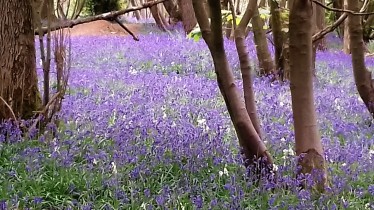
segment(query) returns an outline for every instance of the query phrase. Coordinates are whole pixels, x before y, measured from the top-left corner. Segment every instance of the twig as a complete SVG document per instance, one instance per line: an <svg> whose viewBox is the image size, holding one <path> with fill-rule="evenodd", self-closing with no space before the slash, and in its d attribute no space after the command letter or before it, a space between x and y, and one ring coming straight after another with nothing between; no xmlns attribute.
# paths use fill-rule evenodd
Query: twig
<svg viewBox="0 0 374 210"><path fill-rule="evenodd" d="M17 121L16 118L16 117L10 105L0 96L0 98L10 111L12 115L12 117L13 117L15 121Z"/></svg>
<svg viewBox="0 0 374 210"><path fill-rule="evenodd" d="M326 27L320 31L314 34L312 38L313 42L315 42L321 39L327 34L333 31L348 17L348 13L346 12L340 16L338 20L337 20L331 25ZM366 10L368 5L369 0L365 0L365 1L361 9L360 8L360 13Z"/></svg>
<svg viewBox="0 0 374 210"><path fill-rule="evenodd" d="M144 3L143 4L142 6L125 9L117 11L114 11L84 18L80 18L73 20L67 20L60 22L56 23L50 27L50 31L53 31L58 30L64 28L71 28L77 25L78 25L99 20L112 20L116 18L121 15L131 12L139 10L150 7L168 0L157 0L153 1ZM47 33L48 29L48 27L41 27L41 30L39 29L34 30L34 34L37 35L41 33L43 33L40 35L43 35ZM37 31L40 30L41 32Z"/></svg>
<svg viewBox="0 0 374 210"><path fill-rule="evenodd" d="M119 24L122 28L132 36L135 41L139 41L139 38L128 29L124 24L120 22L118 18L115 18L114 21Z"/></svg>
<svg viewBox="0 0 374 210"><path fill-rule="evenodd" d="M311 1L327 10L333 11L336 12L342 12L347 13L353 15L374 15L374 12L367 12L359 11L361 12L356 12L349 10L333 8L327 6L320 2L316 0L311 0Z"/></svg>
<svg viewBox="0 0 374 210"><path fill-rule="evenodd" d="M60 97L60 92L57 92L57 93L53 95L48 103L47 103L42 111L38 111L39 115L33 124L30 128L31 129L36 127L37 123L41 120L41 116L46 114L45 113L48 111L49 108L52 104L58 97L59 95Z"/></svg>

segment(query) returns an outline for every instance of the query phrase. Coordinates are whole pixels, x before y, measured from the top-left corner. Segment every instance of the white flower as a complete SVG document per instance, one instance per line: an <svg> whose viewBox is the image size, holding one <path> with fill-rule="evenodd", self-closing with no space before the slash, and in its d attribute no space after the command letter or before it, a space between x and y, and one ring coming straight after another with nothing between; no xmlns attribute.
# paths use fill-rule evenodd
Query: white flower
<svg viewBox="0 0 374 210"><path fill-rule="evenodd" d="M222 171L219 171L219 176L222 177L223 173Z"/></svg>
<svg viewBox="0 0 374 210"><path fill-rule="evenodd" d="M93 164L96 165L98 163L96 159L94 157Z"/></svg>
<svg viewBox="0 0 374 210"><path fill-rule="evenodd" d="M273 169L274 171L278 171L278 166L275 164L273 164Z"/></svg>
<svg viewBox="0 0 374 210"><path fill-rule="evenodd" d="M117 174L118 171L117 170L115 162L111 162L112 168L112 172L113 174Z"/></svg>
<svg viewBox="0 0 374 210"><path fill-rule="evenodd" d="M343 163L342 166L344 167L348 164L345 163Z"/></svg>
<svg viewBox="0 0 374 210"><path fill-rule="evenodd" d="M282 142L286 142L286 140L283 136L280 141Z"/></svg>

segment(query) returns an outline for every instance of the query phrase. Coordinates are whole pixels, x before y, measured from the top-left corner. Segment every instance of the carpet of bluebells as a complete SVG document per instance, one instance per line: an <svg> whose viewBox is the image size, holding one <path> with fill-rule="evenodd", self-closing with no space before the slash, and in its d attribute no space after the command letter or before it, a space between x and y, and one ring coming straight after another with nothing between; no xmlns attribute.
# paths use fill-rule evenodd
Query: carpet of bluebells
<svg viewBox="0 0 374 210"><path fill-rule="evenodd" d="M322 141L325 149L325 157L328 163L329 185L323 195L299 187L299 180L295 177L296 165L290 92L288 83L270 82L269 78L254 78L254 84L258 109L265 135L265 142L274 158L277 170L277 182L265 180L257 185L247 181L234 131L222 98L217 87L210 54L204 42L188 40L183 33L164 34L151 30L139 37L141 41L136 42L129 37L72 37L72 63L70 85L60 115L61 122L58 128L51 123L43 135L35 135L34 131L23 135L9 123L1 124L0 132L0 209L215 209L374 209L374 126L354 86L350 57L338 51L339 41L333 37L329 37L330 50L317 53L315 88L315 96ZM226 42L228 58L235 75L239 79L238 61L234 43ZM248 38L250 55L255 66L255 54L253 42ZM374 59L368 58L367 63L369 69L374 68ZM42 72L39 66L40 86L42 86ZM51 131L57 132L55 136L50 135Z"/></svg>

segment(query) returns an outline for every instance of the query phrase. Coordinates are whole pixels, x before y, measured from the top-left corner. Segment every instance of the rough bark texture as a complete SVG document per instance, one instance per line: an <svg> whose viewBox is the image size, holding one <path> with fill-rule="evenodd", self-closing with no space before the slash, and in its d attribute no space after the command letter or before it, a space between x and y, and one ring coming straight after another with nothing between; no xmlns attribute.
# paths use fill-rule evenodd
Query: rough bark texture
<svg viewBox="0 0 374 210"><path fill-rule="evenodd" d="M178 5L180 9L182 18L183 24L184 29L187 34L191 32L194 27L196 26L197 22L193 8L192 4L192 0L178 0Z"/></svg>
<svg viewBox="0 0 374 210"><path fill-rule="evenodd" d="M37 79L35 59L35 53L34 34L32 16L32 10L31 1L5 0L0 0L0 15L0 42L0 95L11 107L17 117L25 118L29 118L33 116L33 112L39 109L41 105L41 100L37 85ZM12 116L9 109L0 99L0 120L9 118Z"/></svg>
<svg viewBox="0 0 374 210"><path fill-rule="evenodd" d="M274 71L274 63L270 54L266 37L265 30L263 29L264 23L259 14L258 7L255 8L254 14L251 21L254 35L254 39L256 50L257 56L259 63L259 71L260 75L268 75L273 73Z"/></svg>
<svg viewBox="0 0 374 210"><path fill-rule="evenodd" d="M210 7L211 17L211 25L209 22L207 13L205 12L203 3L199 0L193 0L193 7L202 32L203 39L207 44L212 56L214 62L215 72L217 76L217 80L221 93L223 96L240 143L245 159L245 165L248 166L254 163L260 157L266 157L267 159L266 165L270 167L272 166L272 160L264 144L261 140L255 129L247 112L245 104L240 95L238 88L235 83L235 79L229 66L224 48L222 30L222 20L220 6L220 1L211 0L207 1Z"/></svg>
<svg viewBox="0 0 374 210"><path fill-rule="evenodd" d="M313 7L309 0L295 0L290 13L290 71L290 85L292 100L292 106L295 132L296 148L296 154L305 157L300 159L299 163L302 168L301 173L312 173L312 169L318 169L323 174L322 179L318 179L317 187L322 191L326 181L325 168L325 164L323 156L323 148L321 142L314 103L313 88L312 52L312 19Z"/></svg>
<svg viewBox="0 0 374 210"><path fill-rule="evenodd" d="M278 3L274 0L269 0L269 2L271 13L271 26L273 35L273 39L275 51L275 62L276 70L281 71L283 71L284 67L284 60L282 55L283 43L283 37L282 26L280 10Z"/></svg>
<svg viewBox="0 0 374 210"><path fill-rule="evenodd" d="M353 69L356 86L360 96L364 102L369 111L374 119L374 86L371 73L372 72L368 71L365 65L365 60L364 51L365 51L363 39L361 20L361 16L355 16L349 15L348 19L350 38L350 48L351 52ZM358 0L349 0L348 5L348 9L355 11L359 11L359 4Z"/></svg>

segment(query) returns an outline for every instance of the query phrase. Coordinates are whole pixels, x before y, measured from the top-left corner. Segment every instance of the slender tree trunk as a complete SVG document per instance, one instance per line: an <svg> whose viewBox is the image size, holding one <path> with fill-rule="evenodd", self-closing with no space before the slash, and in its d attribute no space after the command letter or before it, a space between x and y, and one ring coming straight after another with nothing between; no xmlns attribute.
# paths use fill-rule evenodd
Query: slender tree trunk
<svg viewBox="0 0 374 210"><path fill-rule="evenodd" d="M260 18L258 7L256 6L254 13L254 14L251 21L254 35L254 39L256 50L257 56L259 63L260 75L268 75L273 73L274 71L274 63L270 54L267 41L265 32L263 28L264 24L264 21Z"/></svg>
<svg viewBox="0 0 374 210"><path fill-rule="evenodd" d="M338 9L342 9L344 8L343 4L344 6L344 0L336 0L332 1L333 3L333 7ZM344 34L344 24L341 24L338 29L338 34L340 38L343 38ZM335 21L339 19L342 14L341 12L336 12L335 15Z"/></svg>
<svg viewBox="0 0 374 210"><path fill-rule="evenodd" d="M344 33L343 38L344 36L343 43L343 50L346 54L350 54L350 40L349 29L348 20L347 18L344 22ZM344 0L344 9L348 9L348 1L350 0Z"/></svg>
<svg viewBox="0 0 374 210"><path fill-rule="evenodd" d="M349 15L348 19L350 38L350 46L352 61L354 77L357 89L368 110L374 119L374 81L373 83L371 72L366 69L365 62L365 58L364 53L365 49L364 47L362 27L361 20L361 16L355 16ZM358 0L348 0L348 9L354 11L359 11L359 4Z"/></svg>
<svg viewBox="0 0 374 210"><path fill-rule="evenodd" d="M7 0L0 0L0 14L4 14L0 16L0 50L1 54L0 59L0 95L2 99L0 102L0 120L12 117L10 109L6 105L3 100L8 104L11 108L16 116L22 118L29 118L33 116L33 112L39 109L41 105L41 100L38 88L35 59L35 52L34 35L32 15L32 8L31 1Z"/></svg>
<svg viewBox="0 0 374 210"><path fill-rule="evenodd" d="M271 13L271 26L273 35L273 39L275 51L275 62L276 70L282 72L284 69L284 59L282 55L283 43L283 39L282 24L281 20L280 9L278 4L276 0L269 0L269 2Z"/></svg>
<svg viewBox="0 0 374 210"><path fill-rule="evenodd" d="M302 156L299 161L301 168L300 173L311 173L315 169L319 170L323 175L321 180L316 178L318 190L323 190L326 180L325 162L323 155L323 148L321 142L314 103L313 88L312 52L312 19L313 7L309 0L295 0L290 13L290 23L289 27L290 39L290 71L291 69L290 85L292 100L292 106L294 123L296 146L296 154Z"/></svg>
<svg viewBox="0 0 374 210"><path fill-rule="evenodd" d="M213 59L215 71L217 76L217 80L221 93L223 96L240 143L245 159L245 165L249 166L262 157L266 157L265 165L271 168L272 164L272 159L265 146L255 129L249 116L246 109L246 106L239 93L238 87L236 86L234 77L229 65L224 48L222 30L222 21L220 5L220 1L211 0L207 0L210 7L211 23L209 23L208 16L204 9L203 1L197 0L193 0L193 7L198 21L201 28L203 38L207 45L211 53Z"/></svg>
<svg viewBox="0 0 374 210"><path fill-rule="evenodd" d="M197 22L193 8L192 4L192 0L178 0L178 5L180 9L182 18L183 24L184 29L187 34L191 32L194 27L196 26Z"/></svg>
<svg viewBox="0 0 374 210"><path fill-rule="evenodd" d="M260 138L262 139L262 133L259 119L258 119L253 87L250 62L247 48L245 42L246 29L248 24L250 20L258 9L257 10L257 5L255 1L249 1L248 5L239 25L238 26L235 31L235 42L238 55L240 62L240 66L242 75L244 96L245 103L247 112L256 131Z"/></svg>
<svg viewBox="0 0 374 210"><path fill-rule="evenodd" d="M320 31L324 29L326 25L325 22L325 12L324 8L321 7L314 4L315 7L316 5L316 22L317 30ZM324 37L316 43L318 51L319 50L323 50L323 51L327 49L326 45L326 41L325 37ZM323 4L325 4L325 0L318 0Z"/></svg>

